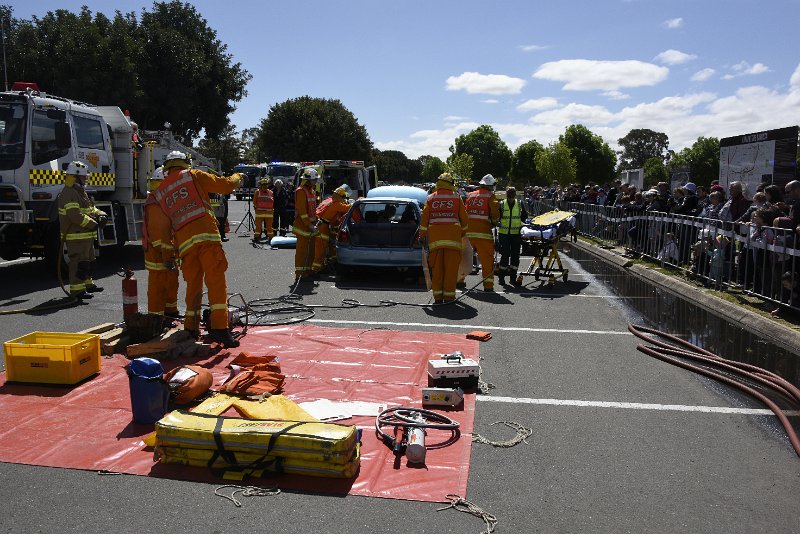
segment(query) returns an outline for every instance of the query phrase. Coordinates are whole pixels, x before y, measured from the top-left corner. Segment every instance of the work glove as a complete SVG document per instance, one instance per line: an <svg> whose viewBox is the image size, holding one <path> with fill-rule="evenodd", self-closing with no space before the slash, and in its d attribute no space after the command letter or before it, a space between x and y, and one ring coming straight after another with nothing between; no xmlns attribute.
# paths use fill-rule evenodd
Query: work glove
<svg viewBox="0 0 800 534"><path fill-rule="evenodd" d="M108 217L105 215L99 215L97 219L97 225L100 227L104 227L108 222Z"/></svg>
<svg viewBox="0 0 800 534"><path fill-rule="evenodd" d="M177 270L177 266L175 260L169 260L165 262L165 264L166 268L171 271L175 271Z"/></svg>

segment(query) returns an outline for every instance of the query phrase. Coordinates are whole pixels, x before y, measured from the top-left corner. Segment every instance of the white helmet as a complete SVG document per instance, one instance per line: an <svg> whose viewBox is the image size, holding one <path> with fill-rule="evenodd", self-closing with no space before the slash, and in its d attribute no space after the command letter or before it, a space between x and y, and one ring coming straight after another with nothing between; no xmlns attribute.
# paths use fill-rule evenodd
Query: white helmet
<svg viewBox="0 0 800 534"><path fill-rule="evenodd" d="M78 161L73 161L68 164L65 174L70 175L85 177L88 175L88 169L86 165L82 162Z"/></svg>
<svg viewBox="0 0 800 534"><path fill-rule="evenodd" d="M492 186L495 185L496 181L494 177L490 174L486 174L479 182L480 185Z"/></svg>
<svg viewBox="0 0 800 534"><path fill-rule="evenodd" d="M312 181L316 181L319 179L319 175L317 171L314 169L308 168L303 171L302 175L302 179Z"/></svg>
<svg viewBox="0 0 800 534"><path fill-rule="evenodd" d="M173 167L180 167L186 169L190 168L191 164L189 155L179 151L174 150L167 155L163 166L166 171Z"/></svg>
<svg viewBox="0 0 800 534"><path fill-rule="evenodd" d="M160 166L154 170L152 175L151 177L151 181L160 181L164 180L164 171L162 166Z"/></svg>
<svg viewBox="0 0 800 534"><path fill-rule="evenodd" d="M276 186L281 186L283 185L283 181L280 179L275 179L274 184Z"/></svg>

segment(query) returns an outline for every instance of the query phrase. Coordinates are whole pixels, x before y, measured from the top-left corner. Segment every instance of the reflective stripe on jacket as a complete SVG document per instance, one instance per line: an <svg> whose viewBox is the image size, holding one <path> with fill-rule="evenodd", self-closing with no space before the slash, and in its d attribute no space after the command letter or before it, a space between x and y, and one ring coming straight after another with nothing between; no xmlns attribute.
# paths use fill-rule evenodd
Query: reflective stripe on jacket
<svg viewBox="0 0 800 534"><path fill-rule="evenodd" d="M259 210L274 210L274 201L273 192L268 189L264 191L258 188L253 195L253 201L254 209Z"/></svg>
<svg viewBox="0 0 800 534"><path fill-rule="evenodd" d="M520 203L516 200L509 210L508 200L503 200L501 204L501 213L500 222L498 228L499 233L510 235L519 235L522 226L520 207Z"/></svg>

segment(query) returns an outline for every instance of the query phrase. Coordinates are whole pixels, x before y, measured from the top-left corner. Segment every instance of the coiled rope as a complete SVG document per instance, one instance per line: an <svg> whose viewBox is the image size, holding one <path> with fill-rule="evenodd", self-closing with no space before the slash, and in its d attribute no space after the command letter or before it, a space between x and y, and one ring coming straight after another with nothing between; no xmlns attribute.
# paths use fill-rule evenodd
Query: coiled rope
<svg viewBox="0 0 800 534"><path fill-rule="evenodd" d="M495 516L485 511L481 508L473 503L455 494L447 494L446 498L450 500L450 505L436 510L441 511L453 508L458 511L468 513L473 516L481 518L486 526L486 530L481 534L492 534L498 521Z"/></svg>
<svg viewBox="0 0 800 534"><path fill-rule="evenodd" d="M280 489L276 488L265 488L253 486L229 485L222 485L224 486L217 487L214 492L217 496L230 500L237 507L242 507L242 503L236 497L237 493L244 497L269 496L275 496L281 493ZM220 493L219 491L227 488L234 488L233 492L229 495Z"/></svg>
<svg viewBox="0 0 800 534"><path fill-rule="evenodd" d="M490 424L490 426L498 424L502 424L516 431L516 436L510 439L503 441L493 441L486 438L480 434L473 433L472 440L473 443L487 444L495 447L504 448L509 448L517 445L520 443L528 444L526 439L532 435L532 430L518 423L510 421L498 421Z"/></svg>

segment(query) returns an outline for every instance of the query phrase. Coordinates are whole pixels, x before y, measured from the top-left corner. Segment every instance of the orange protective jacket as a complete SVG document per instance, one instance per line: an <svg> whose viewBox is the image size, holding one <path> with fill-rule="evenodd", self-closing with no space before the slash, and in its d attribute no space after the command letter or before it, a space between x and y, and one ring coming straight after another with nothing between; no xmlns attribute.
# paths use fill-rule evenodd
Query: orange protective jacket
<svg viewBox="0 0 800 534"><path fill-rule="evenodd" d="M217 219L208 201L209 193L216 193L224 195L230 194L238 186L242 179L241 175L237 174L227 177L219 176L196 169L192 169L188 171L192 175L194 185L205 205L205 211L202 217L193 220L175 230L175 242L177 246L179 256L183 257L191 247L203 242L221 242ZM173 167L165 177L164 184L176 178L176 174L182 172L182 169Z"/></svg>
<svg viewBox="0 0 800 534"><path fill-rule="evenodd" d="M481 187L477 190L469 194L466 200L466 208L468 216L468 226L467 237L471 239L480 239L493 240L492 229L497 223L500 217L500 205L498 200L490 189Z"/></svg>
<svg viewBox="0 0 800 534"><path fill-rule="evenodd" d="M298 236L307 237L311 237L311 226L316 223L317 219L316 212L316 194L313 187L306 184L299 187L295 191L295 218L292 227L293 233Z"/></svg>
<svg viewBox="0 0 800 534"><path fill-rule="evenodd" d="M149 270L167 270L167 262L176 260L176 253L170 220L159 206L152 193L148 194L144 209L144 219L142 244L144 251L145 267Z"/></svg>
<svg viewBox="0 0 800 534"><path fill-rule="evenodd" d="M422 219L420 227L420 238L427 237L430 252L442 248L461 250L462 246L462 237L466 234L468 227L468 218L465 207L460 197L451 185L439 182L436 191L429 195L422 213Z"/></svg>
<svg viewBox="0 0 800 534"><path fill-rule="evenodd" d="M338 228L342 218L350 208L350 205L344 202L334 200L332 196L320 203L316 210L317 216L320 222L319 229L320 237L327 240L330 235L330 231Z"/></svg>

